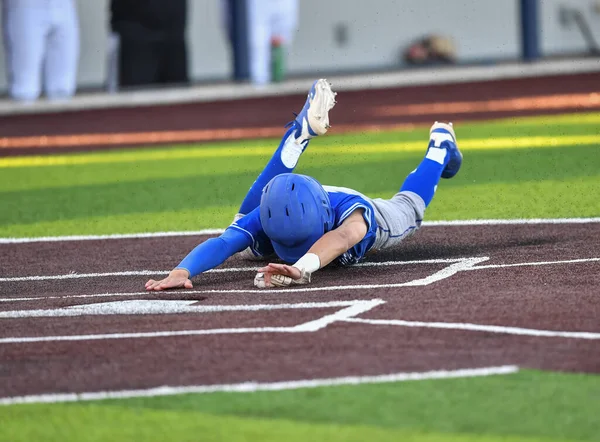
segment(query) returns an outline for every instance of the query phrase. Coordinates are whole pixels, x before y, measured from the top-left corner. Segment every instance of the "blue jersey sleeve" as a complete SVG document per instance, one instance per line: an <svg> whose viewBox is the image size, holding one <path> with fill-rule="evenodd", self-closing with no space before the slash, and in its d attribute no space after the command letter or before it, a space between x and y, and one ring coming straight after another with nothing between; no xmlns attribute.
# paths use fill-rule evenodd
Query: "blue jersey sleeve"
<svg viewBox="0 0 600 442"><path fill-rule="evenodd" d="M329 192L329 194L335 216L335 227L340 226L354 211L363 209L363 217L367 225L367 232L365 236L361 241L336 259L341 265L349 265L354 264L363 259L365 255L375 242L377 227L372 206L369 202L360 196L341 192Z"/></svg>
<svg viewBox="0 0 600 442"><path fill-rule="evenodd" d="M273 254L274 250L271 242L263 230L260 220L259 207L258 207L231 225L228 229L233 229L243 233L249 240L251 249L255 256L259 256L266 257Z"/></svg>
<svg viewBox="0 0 600 442"><path fill-rule="evenodd" d="M222 263L228 258L234 254L245 249L246 247L250 246L251 242L246 235L241 232L235 230L227 229L220 237L209 239L200 244L187 255L176 268L188 270L191 278Z"/></svg>

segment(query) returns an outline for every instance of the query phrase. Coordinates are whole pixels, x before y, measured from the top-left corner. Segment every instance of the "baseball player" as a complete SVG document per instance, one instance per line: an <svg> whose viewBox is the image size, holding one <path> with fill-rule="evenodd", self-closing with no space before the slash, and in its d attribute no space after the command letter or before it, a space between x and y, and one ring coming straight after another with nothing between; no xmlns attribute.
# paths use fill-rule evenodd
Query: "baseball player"
<svg viewBox="0 0 600 442"><path fill-rule="evenodd" d="M79 29L77 13L74 0L2 0L3 33L10 94L13 99L21 101L32 101L38 98L43 87L48 99L68 99L75 93L79 48Z"/></svg>
<svg viewBox="0 0 600 442"><path fill-rule="evenodd" d="M276 256L287 264L271 263L259 269L253 283L260 288L309 283L313 273L335 260L344 265L354 264L363 259L368 252L393 247L411 235L420 227L426 207L431 202L440 178L452 178L459 170L462 160L452 125L437 122L431 127L429 144L424 159L405 180L399 192L390 199L372 199L352 189L324 186L312 177L292 173L311 138L324 135L330 126L328 113L335 104L335 94L326 80L320 79L313 84L304 107L289 127L275 153L248 192L233 223L219 237L210 239L200 244L162 281L148 280L146 290L160 290L179 287L192 288L191 278L222 263L229 257L240 251L245 258L262 259Z"/></svg>

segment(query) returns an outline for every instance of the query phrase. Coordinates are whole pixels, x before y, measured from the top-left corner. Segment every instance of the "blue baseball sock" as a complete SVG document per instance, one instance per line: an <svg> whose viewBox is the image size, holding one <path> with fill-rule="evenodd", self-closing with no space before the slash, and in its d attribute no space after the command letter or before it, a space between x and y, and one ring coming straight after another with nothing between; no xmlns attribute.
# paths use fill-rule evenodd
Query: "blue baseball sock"
<svg viewBox="0 0 600 442"><path fill-rule="evenodd" d="M281 141L279 146L266 166L251 187L241 205L239 211L242 214L247 214L259 206L263 188L271 179L280 174L293 172L302 153L306 148L308 144L308 140L297 144L296 139L301 133L301 127L299 123L294 120L286 132Z"/></svg>
<svg viewBox="0 0 600 442"><path fill-rule="evenodd" d="M443 171L449 159L446 148L442 147L438 148L433 146L428 149L426 156L416 169L412 173L408 175L399 191L410 191L420 196L427 207L432 200Z"/></svg>

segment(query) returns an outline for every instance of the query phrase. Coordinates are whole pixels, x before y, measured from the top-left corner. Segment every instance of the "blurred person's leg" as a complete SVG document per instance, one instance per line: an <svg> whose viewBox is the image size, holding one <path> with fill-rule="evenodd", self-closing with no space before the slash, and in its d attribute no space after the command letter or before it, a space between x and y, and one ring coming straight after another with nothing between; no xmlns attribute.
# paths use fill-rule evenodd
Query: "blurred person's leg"
<svg viewBox="0 0 600 442"><path fill-rule="evenodd" d="M41 78L45 47L45 41L49 25L47 18L47 10L45 2L40 2L36 0L3 0L3 33L9 84L9 93L12 99L23 101L32 101L37 99L41 92Z"/></svg>
<svg viewBox="0 0 600 442"><path fill-rule="evenodd" d="M273 11L271 17L272 22L271 23L272 35L281 39L285 45L289 47L292 43L297 29L298 19L298 0L271 0L273 5Z"/></svg>
<svg viewBox="0 0 600 442"><path fill-rule="evenodd" d="M105 88L108 93L116 93L119 89L119 64L118 60L120 49L120 38L118 33L114 32L110 32L107 38L107 75Z"/></svg>
<svg viewBox="0 0 600 442"><path fill-rule="evenodd" d="M159 68L161 44L159 36L154 32L145 28L140 24L132 22L122 22L115 25L115 32L119 34L119 43L120 41L118 62L119 70L119 83L120 87L136 86L141 86L153 84L159 82Z"/></svg>
<svg viewBox="0 0 600 442"><path fill-rule="evenodd" d="M188 9L187 0L170 0L169 6L165 8L165 12L171 19L165 23L166 26L164 30L166 36L164 47L167 51L163 53L162 65L161 67L162 73L162 83L183 84L188 83L188 60L187 51L186 32Z"/></svg>
<svg viewBox="0 0 600 442"><path fill-rule="evenodd" d="M271 79L271 39L272 35L271 22L271 16L273 11L272 0L247 0L248 12L248 20L250 71L250 78L253 84L262 85L269 83Z"/></svg>
<svg viewBox="0 0 600 442"><path fill-rule="evenodd" d="M234 33L233 29L234 17L235 10L233 6L233 0L221 0L219 4L220 4L221 17L222 24L225 30L227 38L232 45L234 41Z"/></svg>
<svg viewBox="0 0 600 442"><path fill-rule="evenodd" d="M49 17L51 24L51 30L48 36L44 70L44 88L48 99L66 99L72 97L76 91L77 75L79 55L79 28L77 11L73 0L50 0Z"/></svg>
<svg viewBox="0 0 600 442"><path fill-rule="evenodd" d="M189 82L188 73L188 65L186 41L184 33L176 33L178 34L168 36L162 45L162 55L160 65L160 82L167 84L185 84Z"/></svg>
<svg viewBox="0 0 600 442"><path fill-rule="evenodd" d="M249 24L247 18L248 5L246 4L246 0L221 0L221 5L222 21L231 47L232 77L234 81L244 81L250 79L250 69L249 62L250 53L248 34Z"/></svg>
<svg viewBox="0 0 600 442"><path fill-rule="evenodd" d="M164 27L162 31L164 36L160 70L161 70L161 82L168 84L183 84L188 83L188 64L186 34L187 19L188 11L187 0L169 0L169 3L164 5L163 14L171 18L163 23Z"/></svg>

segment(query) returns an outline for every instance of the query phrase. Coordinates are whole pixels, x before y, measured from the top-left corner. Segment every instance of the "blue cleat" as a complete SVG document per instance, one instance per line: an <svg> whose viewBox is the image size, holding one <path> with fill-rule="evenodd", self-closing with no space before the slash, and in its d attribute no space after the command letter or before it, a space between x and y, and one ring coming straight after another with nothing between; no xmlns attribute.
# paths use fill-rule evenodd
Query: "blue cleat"
<svg viewBox="0 0 600 442"><path fill-rule="evenodd" d="M330 127L328 112L333 108L336 103L335 99L336 93L332 91L330 83L324 79L319 79L314 83L309 92L304 106L295 119L301 129L300 139L307 140L313 137L325 134Z"/></svg>
<svg viewBox="0 0 600 442"><path fill-rule="evenodd" d="M449 159L441 175L442 178L452 178L457 174L461 166L463 157L457 145L456 138L452 124L435 122L430 129L430 140L429 147L446 148Z"/></svg>

